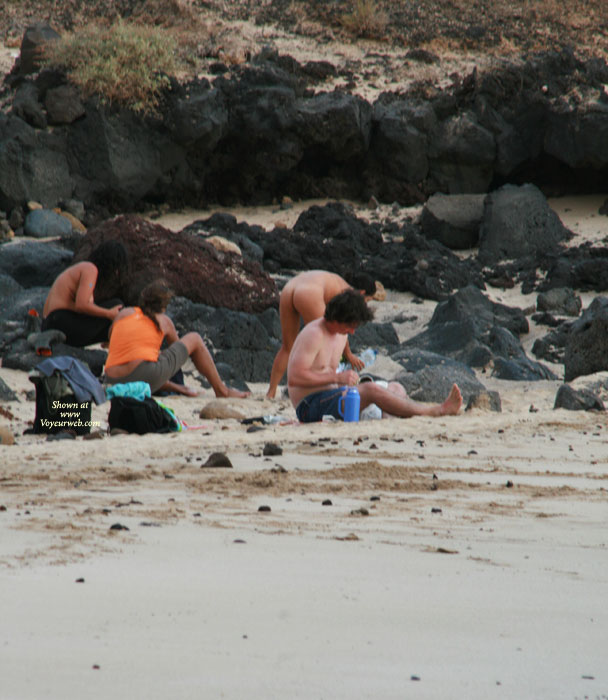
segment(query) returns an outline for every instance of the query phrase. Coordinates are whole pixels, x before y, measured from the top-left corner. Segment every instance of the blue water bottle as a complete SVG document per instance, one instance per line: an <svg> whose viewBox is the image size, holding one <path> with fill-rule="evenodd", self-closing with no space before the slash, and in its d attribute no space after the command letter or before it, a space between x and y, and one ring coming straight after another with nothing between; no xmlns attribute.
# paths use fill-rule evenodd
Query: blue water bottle
<svg viewBox="0 0 608 700"><path fill-rule="evenodd" d="M346 393L343 400L344 410L340 410L340 403L338 406L338 411L345 422L355 422L359 421L360 405L360 395L356 388L350 388Z"/></svg>

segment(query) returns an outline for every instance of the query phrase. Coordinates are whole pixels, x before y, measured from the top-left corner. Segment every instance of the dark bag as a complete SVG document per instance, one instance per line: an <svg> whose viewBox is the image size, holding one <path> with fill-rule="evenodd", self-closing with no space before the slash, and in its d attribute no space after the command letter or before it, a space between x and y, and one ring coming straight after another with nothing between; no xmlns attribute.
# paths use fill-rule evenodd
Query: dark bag
<svg viewBox="0 0 608 700"><path fill-rule="evenodd" d="M177 430L176 419L153 398L147 397L142 400L129 397L116 396L112 398L108 419L110 429L117 428L124 430L130 433L136 433L142 435L149 432L171 432Z"/></svg>
<svg viewBox="0 0 608 700"><path fill-rule="evenodd" d="M77 435L82 435L90 433L91 427L91 401L83 402L78 402L74 393L68 381L60 371L56 370L51 376L33 375L29 377L36 389L36 410L34 424L32 432L53 434L63 431L72 431Z"/></svg>

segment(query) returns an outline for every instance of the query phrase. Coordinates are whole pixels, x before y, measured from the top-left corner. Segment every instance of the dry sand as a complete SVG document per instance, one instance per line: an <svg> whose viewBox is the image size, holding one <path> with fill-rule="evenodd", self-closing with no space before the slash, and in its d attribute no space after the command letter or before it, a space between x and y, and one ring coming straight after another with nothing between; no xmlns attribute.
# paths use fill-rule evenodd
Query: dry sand
<svg viewBox="0 0 608 700"><path fill-rule="evenodd" d="M20 401L1 404L0 424L15 434L15 445L0 445L0 699L5 700L92 698L467 698L608 698L608 512L607 427L605 414L552 410L559 381L501 382L482 374L479 379L502 396L502 413L474 409L455 417L299 425L287 399L265 400L266 385L252 385L252 398L225 402L247 417L281 414L287 422L252 432L237 419L202 420L198 411L214 397L208 390L200 398L168 397L165 401L193 428L176 435L107 436L107 404L92 408L103 437L56 441L22 433L34 416L34 405L25 395L34 388L24 373L0 368L0 377L17 392ZM608 227L597 211L603 197L551 202L579 237L603 239ZM372 302L379 320L403 313L416 319L396 325L402 340L421 330L435 304L413 304L411 295L389 291L386 302ZM271 208L237 212L238 218L272 227L275 216L293 216L300 205L286 212ZM526 308L534 305L535 295L524 297L516 290L488 290L494 299ZM160 223L180 227L211 212L169 213ZM209 454L227 453L233 469L202 468ZM388 358L379 357L374 371L388 377L397 369ZM277 443L284 451L275 457L262 454L267 443ZM532 324L525 348L547 331ZM574 383L586 387L606 377L597 374Z"/></svg>

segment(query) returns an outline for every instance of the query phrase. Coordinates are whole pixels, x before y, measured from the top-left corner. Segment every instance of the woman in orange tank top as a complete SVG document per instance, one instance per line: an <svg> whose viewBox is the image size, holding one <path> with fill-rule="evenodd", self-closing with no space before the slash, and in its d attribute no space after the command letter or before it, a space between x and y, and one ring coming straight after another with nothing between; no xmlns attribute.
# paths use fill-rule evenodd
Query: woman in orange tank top
<svg viewBox="0 0 608 700"><path fill-rule="evenodd" d="M149 383L152 392L162 389L196 397L197 391L169 381L190 356L196 368L209 381L217 397L246 397L250 392L243 392L227 387L219 375L213 359L199 334L192 331L179 338L173 323L165 312L173 293L163 281L155 281L146 286L140 294L140 307L126 307L117 315L110 329L109 351L105 366L105 378L110 384L143 381ZM164 337L169 341L169 347L160 350Z"/></svg>

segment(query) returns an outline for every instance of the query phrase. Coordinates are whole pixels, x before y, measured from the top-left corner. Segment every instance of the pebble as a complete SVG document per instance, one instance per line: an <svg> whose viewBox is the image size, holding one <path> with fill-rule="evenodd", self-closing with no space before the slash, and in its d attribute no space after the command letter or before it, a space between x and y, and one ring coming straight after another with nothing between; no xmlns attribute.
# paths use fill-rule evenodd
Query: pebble
<svg viewBox="0 0 608 700"><path fill-rule="evenodd" d="M205 463L200 468L232 468L233 466L230 460L226 454L219 452L215 452L210 455Z"/></svg>
<svg viewBox="0 0 608 700"><path fill-rule="evenodd" d="M263 451L263 455L268 456L275 456L283 454L283 449L275 443L269 442L264 445Z"/></svg>

